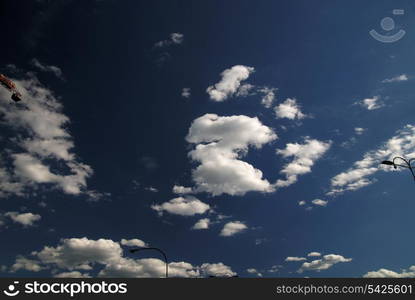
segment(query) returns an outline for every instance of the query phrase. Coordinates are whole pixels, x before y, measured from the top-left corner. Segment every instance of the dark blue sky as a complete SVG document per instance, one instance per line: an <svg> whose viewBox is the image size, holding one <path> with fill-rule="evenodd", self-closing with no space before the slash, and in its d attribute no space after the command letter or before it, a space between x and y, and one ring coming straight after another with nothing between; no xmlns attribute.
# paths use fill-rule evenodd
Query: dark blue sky
<svg viewBox="0 0 415 300"><path fill-rule="evenodd" d="M110 269L115 261L79 258L85 249L65 250L69 239L87 238L97 252L106 250L93 242L104 238L119 246L121 239L137 239L166 251L171 262L188 262L202 274L209 274L201 265L220 263L231 270L241 276L288 277L295 276L324 277L359 277L382 268L399 273L415 264L413 253L415 243L410 237L415 203L412 196L414 188L409 172L392 173L378 167L378 161L400 155L415 157L415 133L409 125L414 125L415 33L415 6L412 1L223 1L104 1L34 1L23 5L14 1L2 1L0 5L0 23L3 30L3 46L0 51L0 72L13 78L27 96L25 101L43 101L42 95L33 93L33 86L46 88L62 106L61 110L52 108L48 99L41 108L67 117L69 121L62 126L73 144L71 159L61 160L22 144L25 139L47 139L32 132L35 121L25 121L24 112L37 111L35 107L11 103L5 90L0 95L0 165L11 178L6 179L22 188L22 192L8 191L0 184L0 228L2 276L47 276L76 271L102 277L100 271ZM224 160L235 169L228 174L217 165L208 173L203 173L204 187L198 184L192 171L205 164L188 156L191 150L221 141L227 135L244 146L220 149L259 170L270 185L268 190L248 189L239 193L223 190L218 196L204 188L220 176L223 184L237 180L235 160ZM23 153L38 160L58 176L73 174L72 164L86 163L93 171L76 193L68 193L61 178L48 175L48 180L39 180L15 155ZM253 68L246 78L232 81L238 85L234 91L227 90L225 99L215 101L206 89L226 79L221 73L234 67ZM185 216L166 210L161 215L153 208L174 198L203 202L210 206L211 211ZM189 143L189 129L207 114L215 114L230 125L214 129L209 126L194 134L194 138L214 133L216 138L206 138L197 143ZM258 149L253 142L261 133L239 128L242 115L252 127L255 118L279 137L262 142ZM53 247L61 259L91 264L92 270L50 260L38 254L46 246ZM157 268L141 274L141 261L128 260L127 245L123 245L122 263L136 262L134 273L105 273L130 276L158 276ZM368 34L373 29L387 36L404 29L407 35L393 43L381 43ZM278 186L277 181L287 179L282 171L290 162L309 171L290 171L297 181L285 187ZM295 97L296 106L289 108L303 112L304 117L278 116L277 111ZM292 152L285 157L281 153L289 143L305 148L296 162ZM227 223L246 225L240 232L226 236L219 235ZM9 213L40 215L42 219L24 224ZM269 108L261 104L265 88L274 89L275 99ZM396 27L391 33L381 29L380 22L386 16L395 19ZM192 188L192 195L181 195L171 192L174 185ZM203 230L190 229L202 218L210 218L210 227ZM311 139L324 149L312 156L307 144ZM31 260L32 267L15 265L18 254ZM374 160L364 167L355 166L369 151ZM249 95L240 95L238 88L247 83L252 85ZM219 155L204 162L215 164L223 158ZM190 88L190 98L181 96L182 88ZM91 190L100 195L99 201L91 201ZM393 9L405 9L404 15L393 15ZM171 33L181 33L182 39L173 41ZM63 72L60 80L51 65ZM329 193L338 187L346 190L340 193ZM311 252L320 252L320 256L306 256ZM285 261L287 257L298 257L297 261ZM278 264L278 272L268 271ZM313 163L301 162L307 156ZM239 181L234 185L245 189ZM158 257L151 253L142 257Z"/></svg>

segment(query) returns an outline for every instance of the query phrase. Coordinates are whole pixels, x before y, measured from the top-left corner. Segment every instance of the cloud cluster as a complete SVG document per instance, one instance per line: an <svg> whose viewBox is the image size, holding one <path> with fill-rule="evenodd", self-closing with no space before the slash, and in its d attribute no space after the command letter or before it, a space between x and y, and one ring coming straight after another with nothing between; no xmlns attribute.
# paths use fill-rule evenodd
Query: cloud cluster
<svg viewBox="0 0 415 300"><path fill-rule="evenodd" d="M193 216L197 214L203 214L209 210L210 206L196 198L191 196L185 197L178 197L171 200L160 205L152 205L151 208L161 214L165 212L172 214L184 216Z"/></svg>
<svg viewBox="0 0 415 300"><path fill-rule="evenodd" d="M219 82L212 86L209 86L206 90L212 100L219 102L225 101L227 99L237 93L242 81L246 80L253 71L254 73L254 68L242 65L236 65L228 69L224 70L221 74L222 79Z"/></svg>
<svg viewBox="0 0 415 300"><path fill-rule="evenodd" d="M276 88L263 87L258 90L258 91L264 94L261 100L261 104L266 108L270 108L272 105L275 99L275 94L278 89Z"/></svg>
<svg viewBox="0 0 415 300"><path fill-rule="evenodd" d="M98 268L96 277L164 277L165 273L165 262L159 259L152 258L140 259L134 259L123 256L123 250L118 242L107 239L92 240L85 238L72 238L68 239L62 239L56 247L45 246L41 251L36 251L32 252L33 259L25 258L21 256L17 257L15 264L9 270L15 272L21 269L36 272L45 269L57 270L64 272L55 275L55 277L89 277L89 274ZM169 277L195 277L214 276L229 277L237 274L230 268L222 263L205 263L200 266L195 266L186 262L169 262Z"/></svg>
<svg viewBox="0 0 415 300"><path fill-rule="evenodd" d="M407 125L402 129L397 131L396 135L391 138L381 145L378 149L370 151L364 154L363 159L354 163L352 168L335 176L331 180L331 188L327 195L336 195L344 192L357 190L374 182L374 180L367 178L380 170L388 171L392 168L385 167L380 167L379 162L392 159L396 156L403 156L409 158L415 157L415 126Z"/></svg>
<svg viewBox="0 0 415 300"><path fill-rule="evenodd" d="M297 119L302 119L306 117L306 115L301 112L301 107L297 104L297 100L288 98L282 103L274 107L275 114L277 119L283 118L292 119L290 120Z"/></svg>
<svg viewBox="0 0 415 300"><path fill-rule="evenodd" d="M364 278L415 278L415 266L411 266L410 268L409 266L409 270L402 270L401 273L382 268L376 271L370 271L363 275Z"/></svg>
<svg viewBox="0 0 415 300"><path fill-rule="evenodd" d="M301 273L305 271L318 271L325 270L330 268L335 264L342 262L349 262L353 260L350 258L346 258L340 255L332 254L327 254L329 255L325 255L320 259L309 262L304 262L300 268L300 269L296 272Z"/></svg>
<svg viewBox="0 0 415 300"><path fill-rule="evenodd" d="M23 80L15 80L24 100L18 105L12 105L9 98L10 96L5 89L0 89L0 115L2 115L2 121L1 125L13 130L16 134L6 149L0 151L0 197L6 197L14 194L21 196L29 189L36 189L39 185L48 184L68 194L76 195L85 192L87 178L93 174L92 168L79 160L73 152L74 143L70 134L66 127L69 121L68 117L62 113L62 106L51 91L43 86L35 77Z"/></svg>
<svg viewBox="0 0 415 300"><path fill-rule="evenodd" d="M215 196L223 194L238 195L243 195L247 192L252 191L270 192L274 189L267 180L262 178L262 172L251 165L239 159L247 152L249 145L258 148L278 138L272 129L262 124L257 117L253 118L242 115L234 116L221 117L215 114L207 114L194 120L190 128L186 138L187 142L196 145L194 150L188 152L191 159L200 163L198 167L192 171L192 179L196 183L195 192L206 192Z"/></svg>
<svg viewBox="0 0 415 300"><path fill-rule="evenodd" d="M280 172L286 176L286 180L277 180L276 187L286 187L293 184L297 181L299 175L302 175L311 172L311 168L317 160L321 158L324 154L331 146L331 142L325 142L314 139L311 139L307 137L304 143L301 144L297 143L288 143L285 149L277 149L276 153L283 156L284 158L293 157L293 159L290 163L286 164Z"/></svg>

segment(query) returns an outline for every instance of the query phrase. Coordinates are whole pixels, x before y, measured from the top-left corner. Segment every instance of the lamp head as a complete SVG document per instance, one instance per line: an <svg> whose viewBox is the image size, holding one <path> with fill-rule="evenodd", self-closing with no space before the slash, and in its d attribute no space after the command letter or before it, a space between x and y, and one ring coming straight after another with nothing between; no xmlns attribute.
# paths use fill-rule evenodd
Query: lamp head
<svg viewBox="0 0 415 300"><path fill-rule="evenodd" d="M384 160L386 161L382 161L381 164L388 165L394 165L396 169L396 166L395 165L392 161Z"/></svg>

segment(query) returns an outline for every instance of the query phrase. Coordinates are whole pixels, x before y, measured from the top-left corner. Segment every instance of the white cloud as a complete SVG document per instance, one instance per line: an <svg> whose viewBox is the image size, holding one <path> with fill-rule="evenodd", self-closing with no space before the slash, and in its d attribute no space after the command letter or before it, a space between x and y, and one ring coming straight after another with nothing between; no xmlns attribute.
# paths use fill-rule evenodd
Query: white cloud
<svg viewBox="0 0 415 300"><path fill-rule="evenodd" d="M34 223L40 220L41 218L41 216L37 214L29 213L28 213L8 212L4 214L5 217L9 217L13 222L18 223L24 226L25 227L34 226Z"/></svg>
<svg viewBox="0 0 415 300"><path fill-rule="evenodd" d="M309 257L316 257L321 256L321 253L317 252L311 252L306 255Z"/></svg>
<svg viewBox="0 0 415 300"><path fill-rule="evenodd" d="M186 187L182 186L174 185L172 191L175 194L189 194L193 192L191 187Z"/></svg>
<svg viewBox="0 0 415 300"><path fill-rule="evenodd" d="M406 81L408 80L408 76L405 74L401 74L403 75L399 75L388 79L385 79L381 82L384 83L392 83L397 82Z"/></svg>
<svg viewBox="0 0 415 300"><path fill-rule="evenodd" d="M91 278L91 276L87 273L82 273L78 271L74 271L70 272L64 272L57 274L54 275L55 278Z"/></svg>
<svg viewBox="0 0 415 300"><path fill-rule="evenodd" d="M287 98L284 102L276 106L274 109L276 116L276 118L287 118L292 120L295 119L302 119L306 117L306 115L301 112L301 107L297 104L296 99L293 99Z"/></svg>
<svg viewBox="0 0 415 300"><path fill-rule="evenodd" d="M43 184L52 183L54 187L63 191L68 194L80 194L86 192L86 179L94 173L91 167L80 162L72 150L74 146L73 140L66 127L69 121L68 117L62 113L62 106L55 97L53 92L43 86L32 74L29 79L14 81L21 92L23 100L19 106L10 105L10 95L4 89L0 89L0 112L3 121L1 125L9 128L18 133L11 141L14 145L13 150L5 149L0 152L0 197L7 197L13 195L21 196ZM1 160L12 162L12 164L2 164ZM50 169L53 164L53 173Z"/></svg>
<svg viewBox="0 0 415 300"><path fill-rule="evenodd" d="M207 92L212 100L219 102L225 101L229 97L233 96L238 90L240 86L242 81L246 80L253 71L254 73L254 68L241 65L236 65L231 68L224 70L221 74L222 78L220 82L216 83L214 86L210 86L207 88Z"/></svg>
<svg viewBox="0 0 415 300"><path fill-rule="evenodd" d="M250 95L255 94L251 92L255 86L251 84L247 83L245 83L240 86L237 91L236 94L237 97L246 97Z"/></svg>
<svg viewBox="0 0 415 300"><path fill-rule="evenodd" d="M274 88L264 87L262 89L261 87L258 91L264 94L263 98L261 100L261 104L265 106L263 107L269 108L271 107L275 99L275 92L279 89Z"/></svg>
<svg viewBox="0 0 415 300"><path fill-rule="evenodd" d="M156 188L149 186L151 187L146 187L145 190L155 193L156 193L160 191Z"/></svg>
<svg viewBox="0 0 415 300"><path fill-rule="evenodd" d="M356 127L355 129L354 127L355 134L360 135L361 135L367 130L364 128Z"/></svg>
<svg viewBox="0 0 415 300"><path fill-rule="evenodd" d="M245 271L247 271L247 273L257 275L258 277L262 277L263 276L262 273L257 270L258 269L253 268L249 268Z"/></svg>
<svg viewBox="0 0 415 300"><path fill-rule="evenodd" d="M285 187L295 183L299 175L302 175L311 172L311 168L317 160L323 156L325 152L329 149L331 145L331 141L327 142L319 141L315 139L311 139L307 137L303 144L295 143L288 143L285 149L277 149L276 153L281 155L285 158L293 156L292 162L286 164L280 172L281 173L286 175L286 180L277 180L276 187Z"/></svg>
<svg viewBox="0 0 415 300"><path fill-rule="evenodd" d="M358 102L356 102L369 110L373 110L378 109L384 106L379 100L380 100L380 97L378 96L373 96L375 97L363 99L362 101Z"/></svg>
<svg viewBox="0 0 415 300"><path fill-rule="evenodd" d="M208 229L210 224L210 219L208 218L203 218L196 222L192 228L193 229L195 230Z"/></svg>
<svg viewBox="0 0 415 300"><path fill-rule="evenodd" d="M220 233L220 236L228 237L244 231L248 228L247 226L239 221L233 221L235 222L230 222L226 223Z"/></svg>
<svg viewBox="0 0 415 300"><path fill-rule="evenodd" d="M183 88L181 94L182 97L186 98L190 98L191 94L191 89L189 88Z"/></svg>
<svg viewBox="0 0 415 300"><path fill-rule="evenodd" d="M171 200L160 205L152 205L151 208L162 214L164 210L169 213L184 216L193 216L197 214L203 214L209 210L210 206L196 198L191 196L185 197L178 197Z"/></svg>
<svg viewBox="0 0 415 300"><path fill-rule="evenodd" d="M303 257L286 257L285 261L288 262L293 262L304 261L307 259Z"/></svg>
<svg viewBox="0 0 415 300"><path fill-rule="evenodd" d="M367 152L363 155L363 159L354 163L352 168L335 176L331 180L331 188L327 195L336 195L344 192L357 190L374 182L375 181L367 178L380 170L391 171L390 166L382 167L378 164L384 160L390 160L397 156L401 156L409 158L415 157L415 126L407 125L402 130L397 131L396 135L391 138L381 145L378 149Z"/></svg>
<svg viewBox="0 0 415 300"><path fill-rule="evenodd" d="M321 206L326 206L328 202L329 201L325 201L320 199L316 199L312 200L312 202L314 205Z"/></svg>
<svg viewBox="0 0 415 300"><path fill-rule="evenodd" d="M146 247L148 245L145 242L139 239L132 239L128 240L126 239L122 239L120 243L121 245L126 246Z"/></svg>
<svg viewBox="0 0 415 300"><path fill-rule="evenodd" d="M298 202L299 207L300 206L304 206L306 203L306 201L302 200Z"/></svg>
<svg viewBox="0 0 415 300"><path fill-rule="evenodd" d="M33 59L32 59L31 63L40 70L45 72L49 72L53 73L56 77L62 80L64 80L63 74L61 69L59 67L51 65L45 65L41 63L35 58Z"/></svg>
<svg viewBox="0 0 415 300"><path fill-rule="evenodd" d="M335 264L342 262L349 262L353 260L350 258L346 258L340 255L332 254L327 254L329 255L325 255L320 259L309 262L304 262L301 267L298 271L298 273L301 273L305 271L318 271L325 270L330 268Z"/></svg>
<svg viewBox="0 0 415 300"><path fill-rule="evenodd" d="M410 268L409 266L409 270L402 270L401 273L382 268L377 271L371 271L362 276L365 278L415 278L415 266L411 266Z"/></svg>
<svg viewBox="0 0 415 300"><path fill-rule="evenodd" d="M238 159L247 153L249 146L253 146L259 149L263 145L278 138L272 129L262 124L257 117L253 118L242 115L234 116L221 117L214 114L206 114L194 120L190 128L186 139L188 143L196 144L195 149L189 152L189 156L195 161L201 162L199 166L193 170L192 175L193 180L196 184L195 192L206 192L216 196L224 193L232 195L243 195L247 192L252 191L270 192L273 191L273 187L266 179L262 179L262 172L251 165Z"/></svg>
<svg viewBox="0 0 415 300"><path fill-rule="evenodd" d="M55 272L64 271L55 275L55 277L63 277L82 278L90 277L89 273L81 273L82 270L92 272L94 268L103 267L97 274L98 277L165 277L165 262L159 259L152 258L140 259L133 259L125 257L119 243L113 241L108 239L90 240L86 238L72 238L70 239L62 239L59 245L55 247L46 246L40 251L34 251L30 254L36 259L27 259L21 256L17 257L16 262L10 269L14 272L20 269L30 270L36 272L42 269L51 269ZM184 277L219 276L232 276L236 274L227 266L222 263L205 263L200 266L195 266L186 262L171 262L168 264L169 270L169 277Z"/></svg>
<svg viewBox="0 0 415 300"><path fill-rule="evenodd" d="M154 46L157 47L164 47L169 46L173 44L182 44L182 43L184 40L184 35L181 33L171 33L169 39L163 40L156 43L155 44Z"/></svg>
<svg viewBox="0 0 415 300"><path fill-rule="evenodd" d="M10 271L11 272L13 273L19 270L25 270L33 272L38 272L44 269L46 269L45 268L41 266L40 262L36 260L28 259L22 256L17 256L15 263L11 266Z"/></svg>
<svg viewBox="0 0 415 300"><path fill-rule="evenodd" d="M225 265L222 263L206 263L201 265L200 270L202 274L206 277L208 276L223 277L231 277L235 275L236 275L236 273L232 271L230 267Z"/></svg>

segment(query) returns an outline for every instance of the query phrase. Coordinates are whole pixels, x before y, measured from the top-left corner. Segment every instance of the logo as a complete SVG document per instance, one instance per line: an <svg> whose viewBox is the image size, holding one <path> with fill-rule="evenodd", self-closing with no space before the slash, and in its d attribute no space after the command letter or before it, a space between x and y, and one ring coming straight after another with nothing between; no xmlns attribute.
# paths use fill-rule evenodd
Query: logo
<svg viewBox="0 0 415 300"><path fill-rule="evenodd" d="M3 291L4 294L8 296L13 297L19 294L21 292L18 290L16 290L16 285L20 282L18 281L14 281L14 284L10 284L8 287L8 289Z"/></svg>
<svg viewBox="0 0 415 300"><path fill-rule="evenodd" d="M390 33L395 29L395 21L390 17L386 17L381 20L380 24L382 29L388 33L386 35L378 33L377 31L373 29L369 32L372 37L377 40L384 43L393 43L398 41L403 38L406 33L406 31L402 29L401 29L394 34ZM394 9L393 12L394 15L404 15L404 10L402 9Z"/></svg>

